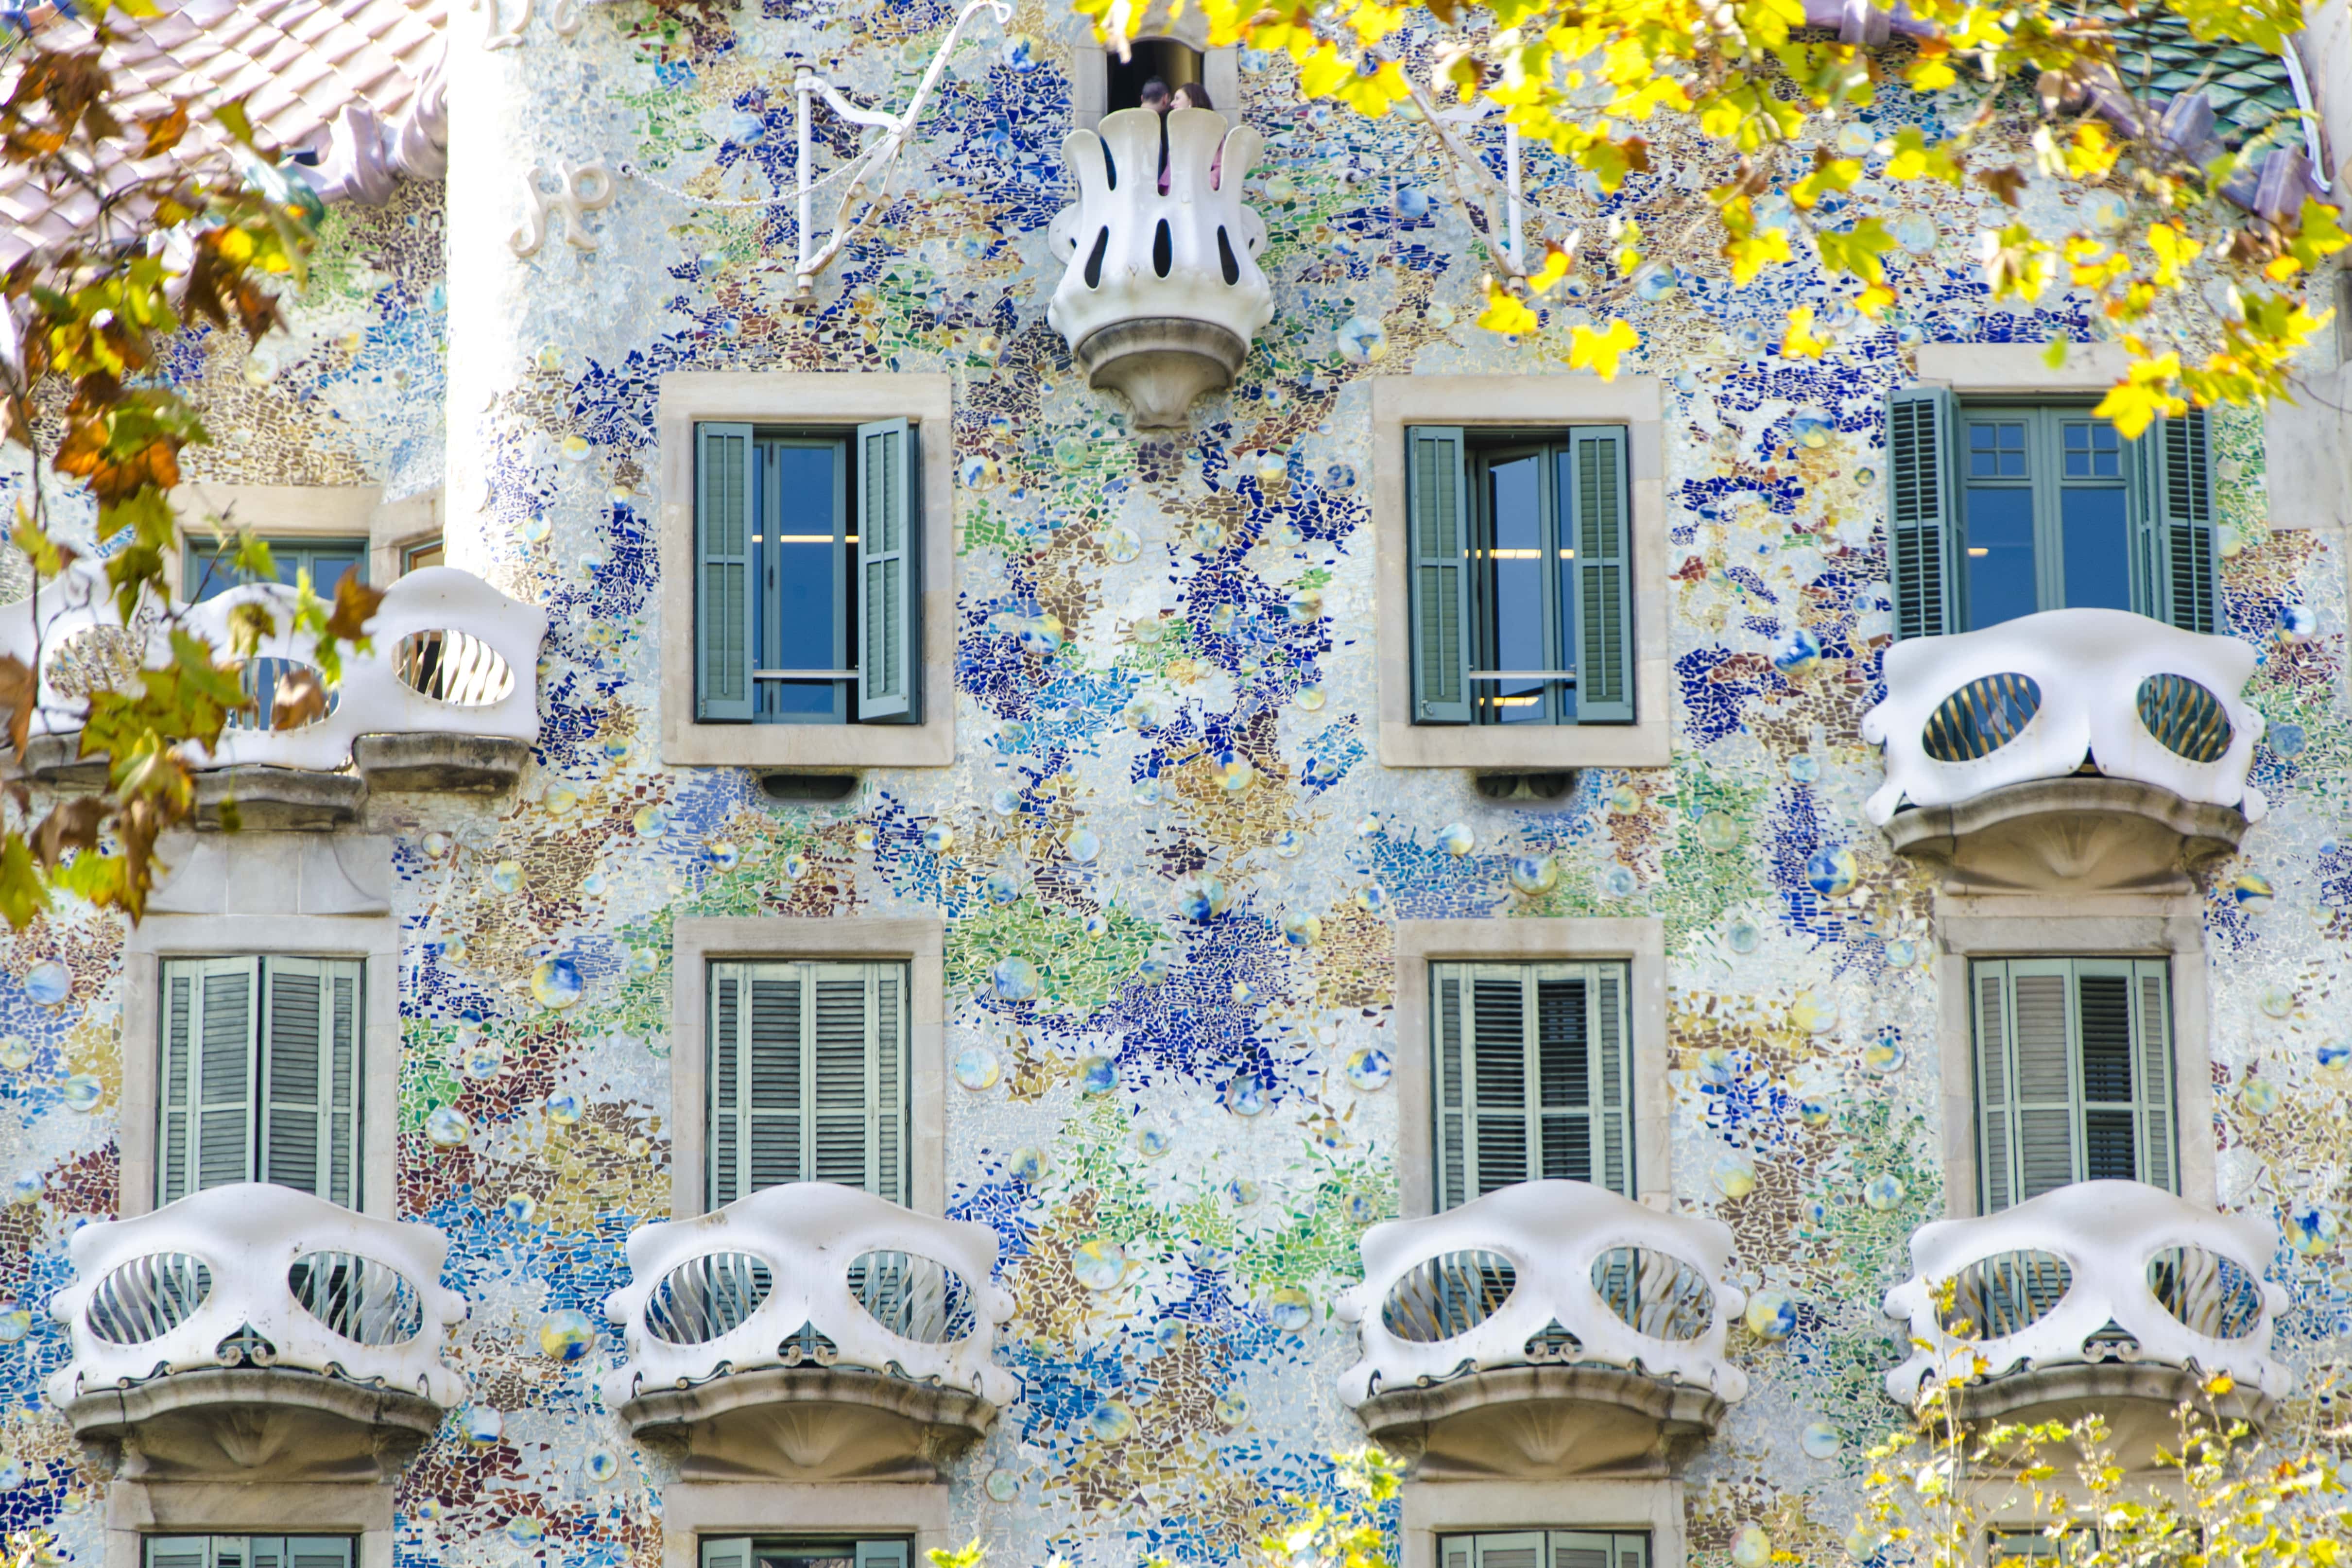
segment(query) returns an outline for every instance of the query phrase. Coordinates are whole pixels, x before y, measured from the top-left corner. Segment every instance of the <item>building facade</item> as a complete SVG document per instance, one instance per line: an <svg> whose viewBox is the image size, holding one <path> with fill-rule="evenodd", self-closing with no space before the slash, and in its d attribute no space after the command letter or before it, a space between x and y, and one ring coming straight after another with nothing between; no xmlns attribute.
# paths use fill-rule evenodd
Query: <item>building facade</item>
<svg viewBox="0 0 2352 1568"><path fill-rule="evenodd" d="M287 566L389 586L373 652L307 730L231 733L206 785L244 826L189 834L145 922L63 909L0 958L0 1081L9 1102L0 1515L91 1568L701 1568L910 1563L976 1538L1003 1564L1232 1563L1375 1438L1415 1467L1388 1524L1403 1568L1661 1568L1842 1554L1867 1449L1920 1382L1926 1278L1959 1277L2006 1357L1984 1408L2168 1409L2200 1369L2234 1372L2243 1411L2292 1430L2341 1353L2352 1046L2336 992L2352 929L2346 652L2347 391L2330 342L2298 407L2188 417L2126 444L2087 411L2120 363L2063 289L2026 310L1988 301L1969 244L1994 196L1865 180L1854 198L1898 236L1905 306L1874 323L1801 267L1738 288L1696 246L1515 342L1475 328L1485 247L1409 125L1297 101L1288 65L1167 25L1125 62L1055 6L481 4L200 16L154 47L220 83L257 70L336 201L289 331L254 348L200 336L173 367L210 421L187 504L258 525ZM2337 10L2283 60L2155 39L2167 102L2203 92L2213 137L2325 169L2352 89ZM1526 152L1529 201L1600 224L1712 177L1671 135L1615 197ZM1567 323L1622 312L1643 342L1613 383L1567 370ZM1823 139L1853 156L1963 105L1895 92ZM854 159L898 137L882 213L825 258ZM1792 305L1815 304L1834 346L1811 363L1777 353ZM2034 222L2102 222L2098 196L2033 184ZM1134 108L1151 73L1205 84L1213 110ZM39 789L76 787L57 738L31 757ZM252 595L186 562L213 614ZM104 622L44 623L53 650ZM1463 130L1503 169L1498 125Z"/></svg>

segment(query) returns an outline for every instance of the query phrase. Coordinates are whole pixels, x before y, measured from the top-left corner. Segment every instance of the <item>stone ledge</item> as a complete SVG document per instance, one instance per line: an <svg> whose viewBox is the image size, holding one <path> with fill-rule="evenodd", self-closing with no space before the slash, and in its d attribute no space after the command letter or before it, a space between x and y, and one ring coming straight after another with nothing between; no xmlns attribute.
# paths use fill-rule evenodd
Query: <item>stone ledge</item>
<svg viewBox="0 0 2352 1568"><path fill-rule="evenodd" d="M2197 868L2237 850L2248 820L2234 808L2189 802L2163 788L2132 780L2079 774L2005 786L1955 805L1900 810L1883 828L1895 853L1937 865L1944 889L1950 892L2033 891L2189 891Z"/></svg>
<svg viewBox="0 0 2352 1568"><path fill-rule="evenodd" d="M2138 1362L2085 1362L2032 1365L1950 1389L1952 1415L1965 1426L2075 1421L2095 1412L2105 1419L2114 1457L2127 1469L2149 1468L2158 1448L2178 1449L2180 1433L2175 1413L2183 1403L2199 1405L2222 1427L2242 1420L2259 1434L2275 1415L2275 1401L2258 1388L2241 1382L2217 1399L2204 1393L2206 1375L2191 1368Z"/></svg>
<svg viewBox="0 0 2352 1568"><path fill-rule="evenodd" d="M225 808L233 803L240 828L263 831L327 831L356 821L368 793L365 780L348 773L318 773L259 765L240 765L196 773L194 825L200 829L219 830L225 826Z"/></svg>
<svg viewBox="0 0 2352 1568"><path fill-rule="evenodd" d="M80 731L69 733L35 736L28 740L24 763L24 776L31 783L69 793L91 793L104 786L110 765L103 754L87 759L79 756Z"/></svg>
<svg viewBox="0 0 2352 1568"><path fill-rule="evenodd" d="M1411 1459L1417 1479L1486 1477L1538 1479L1594 1475L1672 1475L1692 1450L1717 1429L1726 1402L1708 1388L1611 1367L1554 1364L1515 1366L1469 1373L1431 1385L1382 1391L1357 1408L1367 1434L1375 1443Z"/></svg>
<svg viewBox="0 0 2352 1568"><path fill-rule="evenodd" d="M514 786L534 751L527 741L446 732L362 734L353 743L353 763L371 790L388 792L424 791L499 793Z"/></svg>
<svg viewBox="0 0 2352 1568"><path fill-rule="evenodd" d="M1226 329L1208 321L1181 317L1150 317L1118 322L1089 333L1074 352L1074 360L1094 390L1116 390L1125 396L1134 412L1133 426L1138 431L1187 429L1189 407L1197 397L1229 387L1249 350L1246 342Z"/></svg>
<svg viewBox="0 0 2352 1568"><path fill-rule="evenodd" d="M643 1391L617 1410L634 1436L677 1450L681 1475L692 1479L766 1479L798 1480L937 1480L944 1465L976 1444L992 1427L997 1407L969 1390L854 1369L802 1365L730 1373L688 1388Z"/></svg>
<svg viewBox="0 0 2352 1568"><path fill-rule="evenodd" d="M110 1453L126 1478L378 1480L411 1458L442 1423L442 1407L420 1394L288 1368L203 1368L169 1373L132 1386L84 1393L63 1409L75 1436L90 1447Z"/></svg>

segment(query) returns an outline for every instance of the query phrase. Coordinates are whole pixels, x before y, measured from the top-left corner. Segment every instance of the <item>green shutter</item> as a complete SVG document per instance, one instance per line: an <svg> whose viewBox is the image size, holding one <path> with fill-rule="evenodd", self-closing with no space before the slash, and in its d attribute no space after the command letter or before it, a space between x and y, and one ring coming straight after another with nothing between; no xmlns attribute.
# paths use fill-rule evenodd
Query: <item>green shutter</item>
<svg viewBox="0 0 2352 1568"><path fill-rule="evenodd" d="M166 997L159 1137L158 1202L165 1205L197 1191L252 1180L255 1135L255 1042L261 964L253 957L168 961L163 968Z"/></svg>
<svg viewBox="0 0 2352 1568"><path fill-rule="evenodd" d="M2142 1181L2176 1194L2179 1189L2168 963L2158 958L2135 961L2136 1004L2133 1016L2141 1109Z"/></svg>
<svg viewBox="0 0 2352 1568"><path fill-rule="evenodd" d="M1473 1568L1475 1538L1468 1536L1451 1536L1441 1539L1440 1547L1442 1568Z"/></svg>
<svg viewBox="0 0 2352 1568"><path fill-rule="evenodd" d="M284 1542L283 1568L352 1568L352 1539L348 1537L289 1537ZM262 1568L257 1544L255 1568Z"/></svg>
<svg viewBox="0 0 2352 1568"><path fill-rule="evenodd" d="M700 1568L751 1568L751 1541L748 1538L705 1538L700 1541Z"/></svg>
<svg viewBox="0 0 2352 1568"><path fill-rule="evenodd" d="M909 1543L903 1540L883 1540L879 1541L861 1541L856 1543L853 1568L909 1568Z"/></svg>
<svg viewBox="0 0 2352 1568"><path fill-rule="evenodd" d="M746 989L743 1120L740 1140L744 1159L743 1194L806 1179L804 1005L806 986L801 965L748 965L742 966Z"/></svg>
<svg viewBox="0 0 2352 1568"><path fill-rule="evenodd" d="M1473 721L1473 699L1467 679L1472 622L1469 559L1470 505L1464 433L1459 427L1422 427L1407 431L1413 721L1422 723L1467 724Z"/></svg>
<svg viewBox="0 0 2352 1568"><path fill-rule="evenodd" d="M709 967L709 1114L707 1209L717 1210L744 1195L741 1169L742 1100L740 1089L743 965L716 963Z"/></svg>
<svg viewBox="0 0 2352 1568"><path fill-rule="evenodd" d="M1465 1079L1472 1197L1529 1179L1535 1173L1532 1146L1537 1141L1530 1104L1529 1005L1522 973L1515 968L1480 966L1470 970L1465 1036Z"/></svg>
<svg viewBox="0 0 2352 1568"><path fill-rule="evenodd" d="M2063 960L2008 960L2010 1067L2013 1107L2014 1191L2017 1201L2028 1200L2079 1179L2078 1104L2070 1016L2073 1011L2072 965Z"/></svg>
<svg viewBox="0 0 2352 1568"><path fill-rule="evenodd" d="M1625 995L1627 978L1624 967L1615 964L1592 965L1588 989L1591 1001L1591 1075L1598 1087L1598 1102L1592 1119L1596 1125L1593 1182L1626 1197L1635 1195L1635 1175L1631 1132L1631 1060Z"/></svg>
<svg viewBox="0 0 2352 1568"><path fill-rule="evenodd" d="M1615 1538L1606 1533L1554 1531L1549 1533L1550 1560L1549 1568L1621 1568L1615 1560Z"/></svg>
<svg viewBox="0 0 2352 1568"><path fill-rule="evenodd" d="M1435 964L1432 967L1438 1206L1447 1208L1507 1185L1536 1178L1584 1180L1629 1196L1633 1192L1631 1072L1623 965L1617 963L1488 965Z"/></svg>
<svg viewBox="0 0 2352 1568"><path fill-rule="evenodd" d="M1485 1534L1473 1537L1473 1568L1544 1568L1545 1534L1535 1531Z"/></svg>
<svg viewBox="0 0 2352 1568"><path fill-rule="evenodd" d="M709 423L697 425L697 603L695 633L698 719L717 721L748 721L753 717L752 634L759 549L753 542L752 506L755 484L755 446L751 425Z"/></svg>
<svg viewBox="0 0 2352 1568"><path fill-rule="evenodd" d="M1465 969L1457 965L1433 965L1431 970L1434 1095L1437 1127L1436 1207L1442 1210L1467 1202L1465 1101L1463 1077Z"/></svg>
<svg viewBox="0 0 2352 1568"><path fill-rule="evenodd" d="M146 1568L210 1568L212 1558L212 1539L207 1536L151 1536L144 1539L144 1558Z"/></svg>
<svg viewBox="0 0 2352 1568"><path fill-rule="evenodd" d="M1959 526L1958 478L1954 462L1956 416L1951 393L1944 388L1913 387L1892 393L1888 411L1888 563L1896 638L1943 635L1959 625L1955 608L1953 558Z"/></svg>
<svg viewBox="0 0 2352 1568"><path fill-rule="evenodd" d="M903 963L713 963L710 973L710 1198L712 1208L771 1186L813 1179L856 1186L898 1203L908 1201L908 980Z"/></svg>
<svg viewBox="0 0 2352 1568"><path fill-rule="evenodd" d="M2210 634L2222 629L2217 575L2216 507L2207 414L2198 409L2178 418L2161 418L2132 446L2133 513L2137 538L2135 598L2145 613L2186 630Z"/></svg>
<svg viewBox="0 0 2352 1568"><path fill-rule="evenodd" d="M1631 501L1627 432L1621 427L1578 428L1570 435L1573 481L1570 498L1576 603L1577 719L1580 722L1632 722L1634 717L1630 528Z"/></svg>
<svg viewBox="0 0 2352 1568"><path fill-rule="evenodd" d="M1614 1536L1616 1568L1649 1568L1649 1535L1641 1533L1626 1533Z"/></svg>
<svg viewBox="0 0 2352 1568"><path fill-rule="evenodd" d="M920 649L919 561L919 479L915 428L902 418L859 426L856 431L858 505L857 624L861 650L858 678L858 717L861 721L919 722Z"/></svg>
<svg viewBox="0 0 2352 1568"><path fill-rule="evenodd" d="M1972 966L1971 979L1975 1037L1980 1212L1990 1215L2015 1203L2013 1126L2010 1078L2008 980L2006 964L1988 961Z"/></svg>
<svg viewBox="0 0 2352 1568"><path fill-rule="evenodd" d="M348 1206L356 1202L357 1067L362 967L359 961L271 958L263 962L261 1180L296 1188Z"/></svg>

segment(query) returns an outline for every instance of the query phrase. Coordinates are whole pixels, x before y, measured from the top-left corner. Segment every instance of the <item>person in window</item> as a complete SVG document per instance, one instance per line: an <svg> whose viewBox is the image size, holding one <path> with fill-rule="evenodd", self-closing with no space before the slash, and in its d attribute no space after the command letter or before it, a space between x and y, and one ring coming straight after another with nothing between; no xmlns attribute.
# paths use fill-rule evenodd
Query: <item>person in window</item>
<svg viewBox="0 0 2352 1568"><path fill-rule="evenodd" d="M1158 189L1164 195L1169 187L1167 124L1165 118L1171 106L1171 91L1163 79L1154 77L1145 82L1139 92L1139 105L1160 116L1160 144L1158 172Z"/></svg>
<svg viewBox="0 0 2352 1568"><path fill-rule="evenodd" d="M1213 110L1213 105L1203 85L1196 82L1187 82L1175 89L1171 102L1173 108L1184 109ZM1165 195L1170 190L1170 171L1164 149L1165 140L1163 135L1163 152L1159 180L1159 192ZM1211 177L1213 189L1221 189L1222 149L1221 143L1212 162Z"/></svg>

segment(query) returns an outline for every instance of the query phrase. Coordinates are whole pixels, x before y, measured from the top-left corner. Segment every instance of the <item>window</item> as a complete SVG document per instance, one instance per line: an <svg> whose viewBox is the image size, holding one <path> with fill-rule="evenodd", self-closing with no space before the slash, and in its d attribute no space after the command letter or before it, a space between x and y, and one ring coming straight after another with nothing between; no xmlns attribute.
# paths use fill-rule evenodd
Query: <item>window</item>
<svg viewBox="0 0 2352 1568"><path fill-rule="evenodd" d="M908 975L904 963L726 962L709 968L709 1205L714 1208L777 1184L824 1180L864 1189L895 1203L908 1203Z"/></svg>
<svg viewBox="0 0 2352 1568"><path fill-rule="evenodd" d="M1440 1568L1648 1568L1649 1536L1644 1532L1527 1531L1441 1536L1439 1542Z"/></svg>
<svg viewBox="0 0 2352 1568"><path fill-rule="evenodd" d="M911 1542L905 1539L841 1539L805 1540L753 1538L704 1539L700 1542L700 1568L908 1568Z"/></svg>
<svg viewBox="0 0 2352 1568"><path fill-rule="evenodd" d="M915 427L902 418L830 432L774 429L745 424L699 423L696 427L696 715L704 723L918 723L920 718L919 485Z"/></svg>
<svg viewBox="0 0 2352 1568"><path fill-rule="evenodd" d="M157 1180L159 1206L200 1190L252 1180L288 1185L349 1207L360 1207L358 1168L360 1043L363 963L358 960L245 956L174 959L163 963Z"/></svg>
<svg viewBox="0 0 2352 1568"><path fill-rule="evenodd" d="M1541 434L1475 431L1443 426L1412 426L1406 431L1414 722L1424 724L1622 724L1633 721L1628 442L1622 426L1580 426Z"/></svg>
<svg viewBox="0 0 2352 1568"><path fill-rule="evenodd" d="M2012 959L1976 960L1970 964L1979 1113L1979 1159L1983 1212L1990 1213L2072 1183L2102 1179L2134 1180L2178 1192L2168 966L2163 959Z"/></svg>
<svg viewBox="0 0 2352 1568"><path fill-rule="evenodd" d="M2095 1525L2068 1525L2061 1534L2052 1535L2045 1527L1997 1527L1989 1532L1989 1562L1991 1568L2024 1568L2031 1564L2074 1563L2099 1548L2100 1533Z"/></svg>
<svg viewBox="0 0 2352 1568"><path fill-rule="evenodd" d="M1451 963L1431 965L1435 1076L1437 1208L1449 1208L1507 1185L1535 1179L1583 1180L1631 1197L1635 1192L1629 1130L1630 1048L1625 1020L1627 966L1620 963L1496 964Z"/></svg>
<svg viewBox="0 0 2352 1568"><path fill-rule="evenodd" d="M355 1542L350 1537L291 1537L215 1535L150 1535L143 1539L143 1568L355 1568Z"/></svg>
<svg viewBox="0 0 2352 1568"><path fill-rule="evenodd" d="M353 574L362 584L367 581L368 542L364 539L327 540L270 537L266 539L277 571L276 581L291 587L307 573L316 594L331 602L342 577ZM194 600L210 599L247 581L236 569L234 547L225 550L190 545L185 563L186 597Z"/></svg>
<svg viewBox="0 0 2352 1568"><path fill-rule="evenodd" d="M404 575L425 569L440 567L446 564L445 541L441 536L436 537L407 546L401 553L402 572Z"/></svg>
<svg viewBox="0 0 2352 1568"><path fill-rule="evenodd" d="M1137 38L1129 43L1129 59L1122 61L1116 51L1105 51L1106 100L1109 111L1139 107L1144 83L1157 78L1171 91L1185 84L1203 81L1202 53L1173 38Z"/></svg>
<svg viewBox="0 0 2352 1568"><path fill-rule="evenodd" d="M2105 607L2135 611L2196 632L2219 630L2214 500L2206 416L2200 412L2159 421L2137 441L2126 442L2085 403L2026 404L1958 399L1948 390L1925 386L1896 393L1889 411L1890 564L1899 637L1979 629L2038 611L2069 607Z"/></svg>

